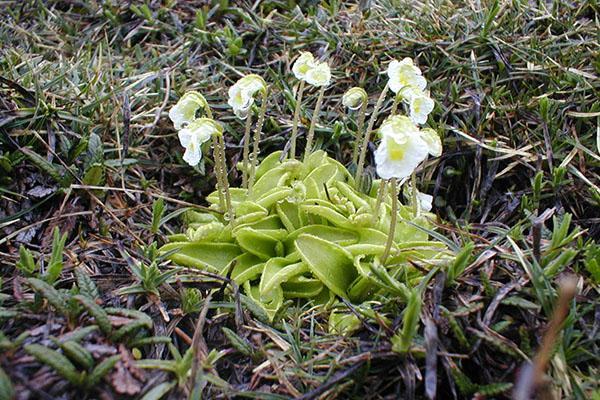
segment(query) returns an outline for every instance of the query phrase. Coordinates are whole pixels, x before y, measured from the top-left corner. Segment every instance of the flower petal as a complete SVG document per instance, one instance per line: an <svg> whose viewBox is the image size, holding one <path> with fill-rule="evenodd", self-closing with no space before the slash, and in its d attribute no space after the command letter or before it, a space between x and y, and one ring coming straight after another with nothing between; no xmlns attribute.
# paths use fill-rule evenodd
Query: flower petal
<svg viewBox="0 0 600 400"><path fill-rule="evenodd" d="M193 141L193 137L194 135L190 129L184 128L178 132L178 136L180 143L182 146L187 148L192 141Z"/></svg>
<svg viewBox="0 0 600 400"><path fill-rule="evenodd" d="M443 148L441 138L435 130L431 128L426 128L421 131L421 135L422 139L426 142L428 147L428 151L431 156L438 157L442 154Z"/></svg>
<svg viewBox="0 0 600 400"><path fill-rule="evenodd" d="M266 83L260 76L253 74L244 77L239 80L229 89L228 94L229 95L228 104L232 107L234 112L239 118L244 119L246 118L253 103L255 94L260 91L266 92Z"/></svg>
<svg viewBox="0 0 600 400"><path fill-rule="evenodd" d="M432 207L433 200L433 196L420 192L417 191L417 198L419 205L420 209L425 212L427 212L431 211Z"/></svg>
<svg viewBox="0 0 600 400"><path fill-rule="evenodd" d="M306 73L311 69L315 67L314 58L312 54L308 52L303 52L297 59L293 65L292 70L297 79L301 80L305 80Z"/></svg>
<svg viewBox="0 0 600 400"><path fill-rule="evenodd" d="M414 95L413 96L410 103L410 117L414 123L419 124L424 124L427 120L428 116L434 108L434 101L428 96L424 94Z"/></svg>
<svg viewBox="0 0 600 400"><path fill-rule="evenodd" d="M380 177L384 179L388 179L393 177L401 179L410 175L414 170L427 156L429 148L427 144L422 138L417 126L412 123L409 118L402 116L394 116L387 119L379 130L382 137L381 143L375 154L375 159L377 166L377 172Z"/></svg>
<svg viewBox="0 0 600 400"><path fill-rule="evenodd" d="M423 77L420 69L414 65L413 60L409 58L406 58L401 61L394 60L389 64L387 72L389 80L388 84L390 88L394 93L398 93L405 88L410 87L423 91L427 84L426 79Z"/></svg>
<svg viewBox="0 0 600 400"><path fill-rule="evenodd" d="M310 68L306 73L305 78L306 82L314 86L320 87L329 85L331 78L331 73L330 68L327 63L323 62L312 68Z"/></svg>
<svg viewBox="0 0 600 400"><path fill-rule="evenodd" d="M183 125L191 122L196 118L196 114L199 109L207 106L206 100L204 98L200 93L192 91L185 94L179 100L171 109L169 112L169 117L174 124L175 129L181 129Z"/></svg>
<svg viewBox="0 0 600 400"><path fill-rule="evenodd" d="M342 104L347 107L351 110L356 110L360 108L368 100L368 96L365 90L359 87L353 87L344 94L342 98Z"/></svg>
<svg viewBox="0 0 600 400"><path fill-rule="evenodd" d="M192 140L186 148L182 159L192 166L196 166L200 162L202 154L201 151L201 147L196 143Z"/></svg>

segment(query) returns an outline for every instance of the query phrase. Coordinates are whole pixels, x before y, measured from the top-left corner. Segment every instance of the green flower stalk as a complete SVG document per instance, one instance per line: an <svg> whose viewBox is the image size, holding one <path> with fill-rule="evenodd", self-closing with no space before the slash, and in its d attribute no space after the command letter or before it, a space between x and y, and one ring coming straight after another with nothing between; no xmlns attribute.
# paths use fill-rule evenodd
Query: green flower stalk
<svg viewBox="0 0 600 400"><path fill-rule="evenodd" d="M366 108L368 104L368 96L365 90L359 87L353 87L344 94L342 98L342 104L350 110L359 110L358 115L356 136L354 146L352 160L353 164L356 164L358 160L358 151L359 145L362 141L363 131L366 112Z"/></svg>
<svg viewBox="0 0 600 400"><path fill-rule="evenodd" d="M395 95L394 99L390 113L390 115L394 115L398 112L397 111L399 104L402 99L403 98L399 95Z"/></svg>
<svg viewBox="0 0 600 400"><path fill-rule="evenodd" d="M398 206L398 198L396 177L390 179L390 190L392 198L391 221L387 239L384 252L382 256L382 265L385 265L386 262L391 250L394 240L396 224L397 224Z"/></svg>
<svg viewBox="0 0 600 400"><path fill-rule="evenodd" d="M413 190L415 184L416 176L414 181L411 175L411 184L406 186L405 192L405 196L409 199L410 203L413 208L413 212L416 217L422 212L430 212L433 206L433 196L421 192L417 190Z"/></svg>
<svg viewBox="0 0 600 400"><path fill-rule="evenodd" d="M216 134L217 138L217 144L219 155L219 165L217 166L221 179L220 191L222 192L225 204L225 219L232 223L235 217L232 205L228 179L226 159L224 137L222 131Z"/></svg>
<svg viewBox="0 0 600 400"><path fill-rule="evenodd" d="M385 196L385 194L387 186L387 181L381 178L380 182L376 203L373 214L373 222L375 223L379 217L380 213L381 205Z"/></svg>
<svg viewBox="0 0 600 400"><path fill-rule="evenodd" d="M265 89L263 92L262 102L256 127L253 143L253 150L252 154L250 171L249 175L248 190L248 195L252 194L252 189L254 184L257 165L258 165L258 158L260 137L264 123L266 112L267 105L268 89Z"/></svg>
<svg viewBox="0 0 600 400"><path fill-rule="evenodd" d="M304 161L306 161L311 152L313 139L314 139L314 134L319 115L322 105L325 89L324 85L320 90L315 108L312 117L310 127L308 132L304 157Z"/></svg>
<svg viewBox="0 0 600 400"><path fill-rule="evenodd" d="M295 159L298 126L300 115L301 106L305 84L305 80L302 80L299 85L299 87L297 92L296 101L293 119L291 136L290 143L290 159Z"/></svg>
<svg viewBox="0 0 600 400"><path fill-rule="evenodd" d="M413 212L415 216L419 213L420 209L418 202L417 193L418 193L416 189L417 188L416 181L416 171L412 171L410 179L411 179L411 204L413 208Z"/></svg>
<svg viewBox="0 0 600 400"><path fill-rule="evenodd" d="M355 175L357 187L360 187L368 145L369 143L371 134L375 123L377 119L379 110L381 107L389 89L389 84L386 84L379 97L374 108L366 130L364 136L357 165L356 176Z"/></svg>
<svg viewBox="0 0 600 400"><path fill-rule="evenodd" d="M213 149L214 169L215 174L217 181L217 189L219 200L219 210L223 212L227 209L226 208L224 192L222 191L223 185L221 169L222 164L221 159L220 143L217 135L213 135L212 138Z"/></svg>
<svg viewBox="0 0 600 400"><path fill-rule="evenodd" d="M244 141L243 146L242 179L242 188L248 188L248 178L250 166L249 163L249 148L250 136L252 125L252 119L249 115L245 123L245 127L243 141Z"/></svg>

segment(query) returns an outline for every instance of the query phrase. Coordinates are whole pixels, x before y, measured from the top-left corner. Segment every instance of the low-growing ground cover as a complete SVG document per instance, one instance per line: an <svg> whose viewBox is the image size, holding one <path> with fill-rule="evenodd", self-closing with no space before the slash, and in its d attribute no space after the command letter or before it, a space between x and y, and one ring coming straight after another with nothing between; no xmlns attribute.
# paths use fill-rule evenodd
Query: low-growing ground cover
<svg viewBox="0 0 600 400"><path fill-rule="evenodd" d="M1 4L0 115L0 214L0 349L0 397L37 398L180 398L184 397L325 398L434 398L508 397L522 393L513 384L528 374L525 362L547 355L547 397L580 399L598 396L600 250L597 243L600 213L597 6L594 2L453 4L449 2L362 1L358 3L326 2L154 2L134 4L59 1L25 3L6 1ZM230 185L239 187L243 176L232 166L243 160L244 123L234 116L227 102L227 91L242 75L259 74L269 83L269 102L260 143L261 159L285 148L291 135L298 83L292 72L292 62L304 50L332 66L332 83L325 92L313 144L342 165L352 164L356 117L342 106L342 94L353 85L365 88L372 107L385 84L388 61L411 56L422 70L436 105L428 122L443 138L444 152L417 169L417 188L434 196L430 236L457 257L439 270L413 266L425 279L417 298L392 291L365 304L350 298L328 307L292 298L278 299L284 307L266 311L229 275L208 269L177 268L159 248L205 211L216 183L212 157L204 157L195 169L188 165L167 111L189 90L202 92L222 126ZM302 154L319 89L305 88L296 154ZM575 276L575 290L560 307L558 289L565 277ZM365 179L376 179L373 156L376 146L368 146ZM567 312L564 324L555 330L550 322L557 309ZM381 106L378 127L394 105L390 97ZM550 333L557 332L556 346L541 346Z"/></svg>

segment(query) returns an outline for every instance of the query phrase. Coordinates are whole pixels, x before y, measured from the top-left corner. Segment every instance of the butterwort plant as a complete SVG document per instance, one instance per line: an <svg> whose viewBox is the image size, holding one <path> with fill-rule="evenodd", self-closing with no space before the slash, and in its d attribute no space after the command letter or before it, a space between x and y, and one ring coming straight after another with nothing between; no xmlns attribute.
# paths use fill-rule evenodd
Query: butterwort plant
<svg viewBox="0 0 600 400"><path fill-rule="evenodd" d="M429 234L433 229L430 196L418 191L414 180L415 172L428 157L438 157L442 151L441 139L433 129L424 126L431 110L430 106L425 107L422 97L428 97L426 79L410 59L390 62L387 84L368 115L369 95L360 87L350 88L342 98L343 107L357 116L356 132L352 163L364 166L366 147L372 139L376 141L375 166L379 180L366 187L360 183L361 173L352 174L342 163L321 150L313 149L314 133L326 89L331 83L331 71L328 62L317 61L311 53L301 53L292 65L292 73L299 81L290 138L290 153L287 158L282 151L272 152L258 163L258 142L267 108L267 83L257 75L245 75L230 88L228 102L237 117L245 121L244 160L237 167L247 175L240 187L230 187L227 212L236 219L226 219L223 214L221 180L217 179L217 189L206 197L208 211L188 211L185 215L187 226L184 232L169 236L169 241L160 251L177 264L231 277L242 289L249 300L255 302L272 321L289 299L316 304L333 305L344 299L360 306L368 316L371 305L384 298L395 297L414 306L410 321L414 320L417 288L425 277L423 271L446 268L456 256L445 244ZM196 105L176 104L174 115L186 115L186 120L179 125L181 144L188 150L191 140L181 140L181 132L186 129L196 133L196 124L208 124L194 137L201 146L211 137L222 138L224 131L216 121L209 130L210 110L200 97L183 95L182 99L189 98ZM319 92L306 139L304 158L297 159L295 151L302 96L306 86L318 88ZM378 114L389 90L395 93L395 110L375 129ZM252 115L257 115L252 157L249 148ZM406 183L404 193L410 197L406 205L399 201L399 187ZM215 152L215 164L225 165L223 152ZM411 322L410 332L417 332L417 324ZM403 351L410 347L407 341L402 347Z"/></svg>

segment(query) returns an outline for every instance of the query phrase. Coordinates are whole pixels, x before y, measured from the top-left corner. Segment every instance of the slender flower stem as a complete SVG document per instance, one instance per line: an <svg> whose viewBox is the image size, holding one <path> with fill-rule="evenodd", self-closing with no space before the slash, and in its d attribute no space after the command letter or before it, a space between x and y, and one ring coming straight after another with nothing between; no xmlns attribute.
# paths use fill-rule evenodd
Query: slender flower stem
<svg viewBox="0 0 600 400"><path fill-rule="evenodd" d="M381 178L378 192L376 204L373 215L373 223L376 223L378 219L380 214L380 210L386 190L386 185L387 181Z"/></svg>
<svg viewBox="0 0 600 400"><path fill-rule="evenodd" d="M305 147L304 161L306 161L311 151L316 125L322 105L325 90L325 86L322 86L320 90L315 108L312 116L311 123L307 136L306 149Z"/></svg>
<svg viewBox="0 0 600 400"><path fill-rule="evenodd" d="M298 126L300 115L301 106L305 84L305 81L301 80L297 93L293 121L291 137L290 142L291 146L290 147L290 159L295 159L296 148L297 134Z"/></svg>
<svg viewBox="0 0 600 400"><path fill-rule="evenodd" d="M396 226L397 222L398 204L398 198L397 189L396 178L392 178L390 181L390 189L392 197L392 205L390 227L387 240L385 249L382 258L382 265L385 265L394 241L395 231Z"/></svg>
<svg viewBox="0 0 600 400"><path fill-rule="evenodd" d="M364 123L366 115L366 109L368 105L368 101L366 99L362 104L360 108L357 123L357 130L354 145L352 162L357 165L359 150L359 145L362 141L364 133Z"/></svg>
<svg viewBox="0 0 600 400"><path fill-rule="evenodd" d="M253 142L253 149L251 161L251 166L248 185L248 195L252 194L252 189L255 179L255 175L258 162L259 144L265 117L267 105L268 89L263 92L263 94L261 107L256 126Z"/></svg>
<svg viewBox="0 0 600 400"><path fill-rule="evenodd" d="M242 188L248 188L249 162L249 149L250 135L252 123L252 115L250 112L246 119L245 124L245 129L243 141L244 141L243 148L243 159L242 184Z"/></svg>
<svg viewBox="0 0 600 400"><path fill-rule="evenodd" d="M218 138L219 150L220 154L219 158L220 162L220 167L219 167L221 175L222 185L221 189L225 200L225 204L228 218L230 223L233 224L234 216L231 199L229 188L229 184L228 180L225 150L225 144L223 135L219 133Z"/></svg>
<svg viewBox="0 0 600 400"><path fill-rule="evenodd" d="M390 114L392 116L396 114L401 97L397 94L396 94L393 102Z"/></svg>
<svg viewBox="0 0 600 400"><path fill-rule="evenodd" d="M203 108L207 118L213 119L212 110L211 112L210 105L209 107L207 102Z"/></svg>
<svg viewBox="0 0 600 400"><path fill-rule="evenodd" d="M419 211L418 198L417 194L416 177L416 173L414 170L411 175L411 199L413 210L414 216L416 217Z"/></svg>
<svg viewBox="0 0 600 400"><path fill-rule="evenodd" d="M386 84L379 97L374 108L366 130L364 136L356 171L356 183L357 187L360 187L364 165L367 149L370 139L371 134L378 115L379 110L381 107L385 98L389 88L388 84Z"/></svg>
<svg viewBox="0 0 600 400"><path fill-rule="evenodd" d="M224 196L222 190L223 185L222 178L221 170L222 162L220 161L221 155L219 141L216 134L212 136L213 147L214 169L215 174L217 179L217 190L219 198L219 210L223 212L225 211L225 201Z"/></svg>

